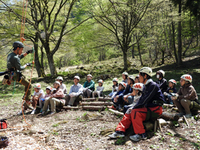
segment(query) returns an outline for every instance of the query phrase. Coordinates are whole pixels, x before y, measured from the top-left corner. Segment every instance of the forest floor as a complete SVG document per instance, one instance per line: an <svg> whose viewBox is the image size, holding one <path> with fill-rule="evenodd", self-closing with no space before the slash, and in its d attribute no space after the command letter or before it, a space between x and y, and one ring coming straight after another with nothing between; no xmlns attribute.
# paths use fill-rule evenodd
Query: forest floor
<svg viewBox="0 0 200 150"><path fill-rule="evenodd" d="M114 129L122 118L106 110L102 111L96 111L70 110L66 111L64 110L52 116L51 115L43 116L26 114L25 117L27 123L31 125L31 128L27 128L24 118L16 115L20 110L24 87L18 84L17 83L15 94L12 96L13 86L6 86L0 85L0 119L7 118L9 127L16 128L16 129L10 131L0 132L0 136L7 136L9 139L9 144L5 149L17 150L22 149L32 150L33 149L67 149L88 150L105 149L109 150L134 149L178 149L176 150L185 149L200 149L200 118L198 121L195 117L188 119L189 125L188 127L185 123L174 122L173 125L167 125L162 127L162 133L160 130L148 132L148 139L137 143L130 141L128 137L125 139L112 140L106 136L100 135L100 131L108 129ZM194 86L200 94L200 78L199 80L200 72L199 65L200 59L198 56L193 58L188 58L184 63L184 67L180 68L175 65L169 65L153 68L154 72L159 69L165 70L167 79L173 78L179 81L180 77L183 73L192 73ZM48 85L52 84L54 80L47 78L48 79L38 78L34 74L33 83L40 82L43 88ZM109 77L104 83L106 94L110 92L112 81L112 77ZM72 86L72 80L66 78L65 85L66 83L68 92L71 84ZM173 110L165 108L165 110L170 112ZM175 134L169 130L170 129L175 132ZM28 75L29 72L23 72ZM121 76L120 73L117 77ZM84 79L80 82L83 83ZM94 79L98 81L98 78ZM123 80L120 77L119 80ZM178 82L177 89L179 86Z"/></svg>

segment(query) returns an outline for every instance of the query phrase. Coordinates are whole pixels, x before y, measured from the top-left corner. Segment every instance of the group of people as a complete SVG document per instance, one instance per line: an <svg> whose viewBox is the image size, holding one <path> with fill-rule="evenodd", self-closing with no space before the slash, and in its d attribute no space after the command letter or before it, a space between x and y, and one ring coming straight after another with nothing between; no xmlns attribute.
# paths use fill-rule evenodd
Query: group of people
<svg viewBox="0 0 200 150"><path fill-rule="evenodd" d="M191 109L190 107L192 103L196 103L199 107L197 94L192 84L192 76L188 74L185 74L180 77L180 84L181 86L177 93L177 91L175 87L176 83L175 79L170 79L167 86L167 80L164 78L165 72L162 70L157 71L156 74L158 81L155 82L151 79L152 75L152 69L148 67L143 67L139 72L138 80L135 77L135 83L131 82L133 76L128 77L128 81L126 86L125 82L120 82L118 87L118 92L113 97L113 101L114 105L109 108L120 110L122 103L124 106L124 116L120 122L117 126L116 131L112 134L108 136L111 138L115 138L124 137L126 131L130 126L132 124L135 134L129 137L131 140L137 142L141 140L147 138L146 132L143 123L144 121L153 120L157 118L158 116L162 114L162 107L163 103L168 103L173 104L178 107L179 112L178 115L181 116L185 115L186 119L192 116ZM133 100L132 103L126 100L128 96L133 96ZM126 89L131 92L130 87L132 87L132 93L125 93ZM121 94L119 91L122 91Z"/></svg>
<svg viewBox="0 0 200 150"><path fill-rule="evenodd" d="M168 83L164 77L166 73L162 70L156 71L156 76L158 80L155 83L152 79L152 69L148 67L144 67L140 69L139 74L135 77L130 75L130 77L127 72L123 72L122 75L123 81L119 82L117 78L114 78L113 81L112 92L108 96L112 98L113 104L110 108L119 110L124 112L124 116L118 125L115 132L108 137L114 138L123 137L125 136L125 132L130 126L132 124L135 134L129 138L134 141L138 141L142 139L146 139L147 137L145 129L143 125L143 121L147 120L151 120L157 117L162 114L162 107L163 103L175 104L178 108L180 116L191 117L192 115L190 105L191 107L191 103L198 103L198 99L197 94L192 84L192 76L188 74L182 75L180 81L181 86L177 93L176 86L176 82L174 79L170 79ZM38 83L34 85L34 93L31 99L32 86L23 74L21 74L21 70L25 69L26 67L31 65L28 63L22 67L19 60L23 58L32 51L28 51L24 54L22 54L24 46L22 43L17 41L13 45L13 52L8 55L7 60L7 66L9 73L9 79L14 80L20 83L25 86L26 93L23 98L25 101L23 111L27 109L32 105L33 109L31 114L34 114L38 105L42 114L46 114L49 110L52 115L56 112L56 107L66 105L71 106L75 103L78 98L84 97L88 97L88 98L97 96L99 97L103 95L103 80L99 80L95 92L95 83L92 79L92 75L90 74L87 75L87 80L82 86L79 82L81 77L77 76L74 77L74 83L71 87L69 93L68 93L62 77L57 77L53 85L53 88L49 86L46 89L46 95L43 91L40 84ZM22 112L18 113L22 115Z"/></svg>

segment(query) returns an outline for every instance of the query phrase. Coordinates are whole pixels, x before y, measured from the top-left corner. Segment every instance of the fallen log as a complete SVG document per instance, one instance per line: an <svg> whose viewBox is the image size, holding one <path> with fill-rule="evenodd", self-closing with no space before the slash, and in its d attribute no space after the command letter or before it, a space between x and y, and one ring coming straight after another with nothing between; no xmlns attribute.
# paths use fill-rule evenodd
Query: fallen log
<svg viewBox="0 0 200 150"><path fill-rule="evenodd" d="M103 106L82 106L82 109L85 110L97 111L101 111L105 109L105 107Z"/></svg>
<svg viewBox="0 0 200 150"><path fill-rule="evenodd" d="M80 107L74 106L63 106L63 109L68 110L76 110L80 109Z"/></svg>
<svg viewBox="0 0 200 150"><path fill-rule="evenodd" d="M82 101L96 101L98 99L94 98L82 98Z"/></svg>
<svg viewBox="0 0 200 150"><path fill-rule="evenodd" d="M116 110L110 109L108 109L109 111L117 115L122 116L125 114Z"/></svg>
<svg viewBox="0 0 200 150"><path fill-rule="evenodd" d="M109 98L105 97L107 98L100 97L99 96L98 101L111 101L112 99L113 98Z"/></svg>
<svg viewBox="0 0 200 150"><path fill-rule="evenodd" d="M100 106L110 106L114 103L110 102L100 102L96 101L98 102L94 101L96 102L82 102L79 104L83 105L87 105Z"/></svg>
<svg viewBox="0 0 200 150"><path fill-rule="evenodd" d="M173 113L171 113L163 112L161 116L158 118L162 118L168 121L172 120L173 121L178 121L179 117L177 114Z"/></svg>

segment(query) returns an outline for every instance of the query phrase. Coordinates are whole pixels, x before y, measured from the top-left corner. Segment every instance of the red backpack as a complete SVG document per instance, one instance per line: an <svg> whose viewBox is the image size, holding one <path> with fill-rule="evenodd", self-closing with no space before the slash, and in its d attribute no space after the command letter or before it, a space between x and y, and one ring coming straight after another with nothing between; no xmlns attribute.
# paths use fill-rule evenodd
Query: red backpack
<svg viewBox="0 0 200 150"><path fill-rule="evenodd" d="M1 121L0 119L0 129L6 129L7 127L7 123L6 119L2 119Z"/></svg>

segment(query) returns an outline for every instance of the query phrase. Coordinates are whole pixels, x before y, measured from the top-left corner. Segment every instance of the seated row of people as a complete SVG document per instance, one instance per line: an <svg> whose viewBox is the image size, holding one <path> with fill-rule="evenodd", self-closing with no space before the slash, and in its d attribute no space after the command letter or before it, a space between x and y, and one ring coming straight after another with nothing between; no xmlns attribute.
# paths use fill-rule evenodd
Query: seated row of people
<svg viewBox="0 0 200 150"><path fill-rule="evenodd" d="M143 67L139 73L139 79L140 83L135 83L133 86L133 90L132 95L135 95L134 102L126 110L124 116L120 122L117 126L116 131L112 134L108 136L111 138L115 138L124 137L126 131L130 126L132 124L135 134L129 137L132 141L137 142L143 139L147 138L146 132L143 123L145 121L151 121L157 118L162 114L162 106L165 101L162 91L163 88L160 88L159 84L158 84L151 79L152 70L148 67ZM172 79L169 82L169 87L164 94L168 96L167 93L175 93L169 96L174 103L178 108L179 112L178 116L182 116L185 115L186 119L187 118L191 117L191 105L193 102L193 108L195 107L200 108L200 106L197 101L198 99L196 91L192 85L192 76L188 74L180 76L180 82L181 86L178 92L176 94L176 90L173 85L175 85L176 81ZM121 86L124 83L120 83Z"/></svg>

